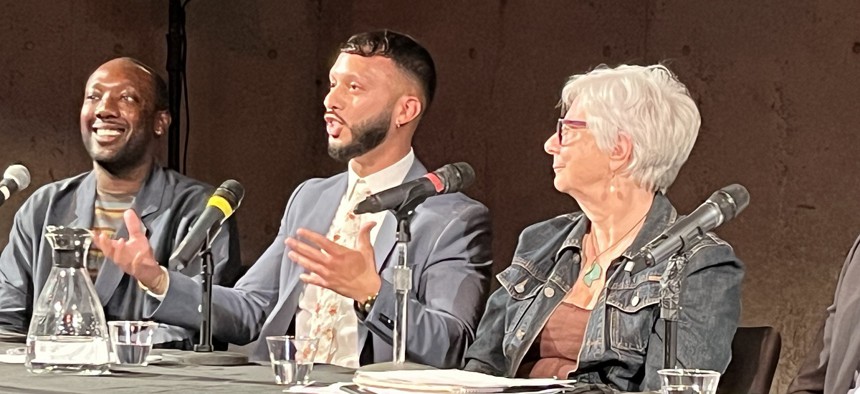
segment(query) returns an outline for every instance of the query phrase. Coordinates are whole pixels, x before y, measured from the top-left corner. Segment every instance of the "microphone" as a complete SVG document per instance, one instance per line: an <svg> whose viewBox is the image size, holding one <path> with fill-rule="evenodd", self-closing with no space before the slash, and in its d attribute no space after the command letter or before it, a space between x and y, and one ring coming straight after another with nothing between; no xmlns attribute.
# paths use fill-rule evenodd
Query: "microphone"
<svg viewBox="0 0 860 394"><path fill-rule="evenodd" d="M465 162L445 165L441 168L422 177L380 192L370 196L358 204L354 210L354 214L375 213L387 210L401 211L404 207L413 209L427 198L435 195L459 192L474 183L475 174L473 168Z"/></svg>
<svg viewBox="0 0 860 394"><path fill-rule="evenodd" d="M218 187L209 199L203 212L195 222L189 231L170 257L170 261L177 261L185 265L199 252L207 240L215 237L220 230L222 224L239 206L244 196L244 187L235 180L227 180Z"/></svg>
<svg viewBox="0 0 860 394"><path fill-rule="evenodd" d="M708 232L737 216L749 203L749 194L746 188L739 184L733 184L719 190L689 215L677 221L663 232L663 233L641 249L631 260L626 263L624 270L633 275L664 260L673 254L686 252Z"/></svg>
<svg viewBox="0 0 860 394"><path fill-rule="evenodd" d="M20 164L15 164L8 167L4 173L3 178L0 182L0 205L2 205L11 195L20 190L26 189L29 185L31 181L30 173L26 167Z"/></svg>

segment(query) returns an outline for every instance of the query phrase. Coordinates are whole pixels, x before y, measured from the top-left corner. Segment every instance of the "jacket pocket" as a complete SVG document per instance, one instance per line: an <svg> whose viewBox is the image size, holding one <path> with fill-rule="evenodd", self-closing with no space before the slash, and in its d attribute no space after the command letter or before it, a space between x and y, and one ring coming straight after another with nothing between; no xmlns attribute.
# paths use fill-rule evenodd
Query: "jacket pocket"
<svg viewBox="0 0 860 394"><path fill-rule="evenodd" d="M658 307L660 300L660 282L645 281L631 288L608 289L607 300L608 328L611 346L613 350L632 351L644 353L648 345L649 338L658 315Z"/></svg>
<svg viewBox="0 0 860 394"><path fill-rule="evenodd" d="M546 278L539 278L522 263L515 260L511 265L497 276L497 278L503 288L507 291L510 296L505 315L505 333L508 334L512 332L523 318L523 316L539 291L543 288L546 282Z"/></svg>

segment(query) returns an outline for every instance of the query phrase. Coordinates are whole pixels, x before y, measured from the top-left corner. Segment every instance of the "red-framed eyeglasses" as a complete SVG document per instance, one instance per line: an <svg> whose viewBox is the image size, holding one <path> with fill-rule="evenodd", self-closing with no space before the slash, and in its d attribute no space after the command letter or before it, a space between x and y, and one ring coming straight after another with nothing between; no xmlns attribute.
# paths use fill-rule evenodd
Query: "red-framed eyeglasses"
<svg viewBox="0 0 860 394"><path fill-rule="evenodd" d="M559 118L557 123L556 132L558 139L559 146L563 144L563 133L565 126L569 128L576 129L583 129L587 128L587 124L585 121L564 119L565 118Z"/></svg>

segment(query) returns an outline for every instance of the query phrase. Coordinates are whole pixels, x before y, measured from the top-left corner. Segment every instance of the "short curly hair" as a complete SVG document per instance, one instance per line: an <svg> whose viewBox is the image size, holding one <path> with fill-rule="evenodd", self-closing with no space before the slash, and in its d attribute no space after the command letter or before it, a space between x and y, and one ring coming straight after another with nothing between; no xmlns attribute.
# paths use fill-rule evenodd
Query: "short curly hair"
<svg viewBox="0 0 860 394"><path fill-rule="evenodd" d="M436 74L434 62L429 52L415 40L408 35L388 30L375 31L356 34L349 38L340 48L341 53L353 54L366 57L381 56L391 59L395 64L418 82L423 91L426 102L425 106L429 107L435 95L436 83Z"/></svg>

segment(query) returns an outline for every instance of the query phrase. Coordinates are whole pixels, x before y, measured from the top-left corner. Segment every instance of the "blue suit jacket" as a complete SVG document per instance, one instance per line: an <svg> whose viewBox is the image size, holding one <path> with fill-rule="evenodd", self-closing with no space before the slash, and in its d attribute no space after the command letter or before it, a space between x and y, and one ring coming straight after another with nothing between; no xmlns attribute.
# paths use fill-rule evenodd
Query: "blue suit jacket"
<svg viewBox="0 0 860 394"><path fill-rule="evenodd" d="M443 368L461 367L466 348L472 342L487 296L491 266L491 232L487 207L461 194L457 193L428 198L414 213L411 223L412 240L409 245L409 263L413 270L413 288L408 301L407 360ZM278 235L270 246L233 289L215 286L213 290L213 334L217 339L236 344L246 344L255 340L251 356L254 360L267 360L266 336L285 334L296 315L299 299L304 286L298 277L305 270L287 257L284 241L299 228L306 228L322 234L327 233L341 199L347 189L347 172L325 179L311 179L300 185L292 194L282 219ZM389 212L379 230L374 246L377 269L381 272L383 283L373 308L358 328L360 350L370 344L374 363L392 359L391 341L395 299L391 279L394 256L396 218ZM198 308L201 298L200 285L196 280L171 273L168 291L152 317L166 323L195 328L202 321ZM425 174L427 170L416 160L404 181L413 180Z"/></svg>

